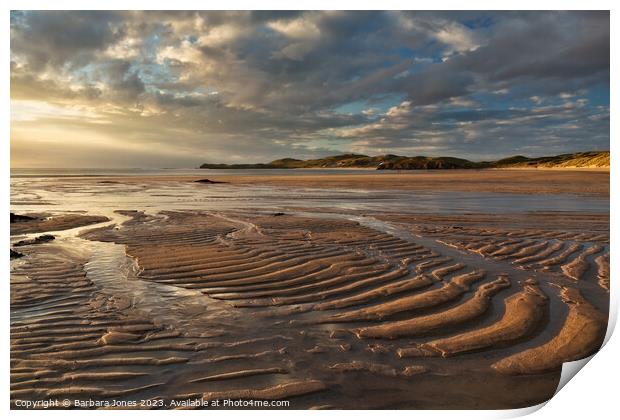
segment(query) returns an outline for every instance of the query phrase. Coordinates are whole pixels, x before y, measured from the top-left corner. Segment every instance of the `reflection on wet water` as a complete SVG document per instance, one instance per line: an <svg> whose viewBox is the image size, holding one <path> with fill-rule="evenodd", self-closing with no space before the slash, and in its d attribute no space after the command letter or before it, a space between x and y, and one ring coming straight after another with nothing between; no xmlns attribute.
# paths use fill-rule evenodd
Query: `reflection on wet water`
<svg viewBox="0 0 620 420"><path fill-rule="evenodd" d="M127 304L152 320L155 324L160 325L172 326L186 334L199 335L205 331L207 324L210 329L219 328L225 329L235 322L235 315L228 306L223 303L209 298L199 291L143 280L138 277L139 270L135 261L125 253L125 246L108 242L89 241L78 238L72 238L75 242L73 246L87 247L91 248L92 255L84 268L87 276L103 294L111 296L120 296L128 300Z"/></svg>
<svg viewBox="0 0 620 420"><path fill-rule="evenodd" d="M595 197L575 197L571 195L533 195L498 193L469 192L383 191L336 189L291 188L249 185L202 185L189 182L173 181L148 184L99 183L69 178L57 179L27 178L13 178L11 182L11 207L13 211L83 211L106 215L117 209L132 209L152 211L189 209L200 210L234 210L246 208L283 210L292 207L320 208L325 207L356 211L374 211L408 213L465 213L469 212L498 213L545 211L609 212L609 200Z"/></svg>

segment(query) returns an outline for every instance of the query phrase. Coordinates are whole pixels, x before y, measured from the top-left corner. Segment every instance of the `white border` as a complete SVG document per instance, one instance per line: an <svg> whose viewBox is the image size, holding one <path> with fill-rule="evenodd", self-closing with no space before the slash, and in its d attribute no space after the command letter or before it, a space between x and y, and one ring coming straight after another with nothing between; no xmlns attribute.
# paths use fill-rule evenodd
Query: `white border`
<svg viewBox="0 0 620 420"><path fill-rule="evenodd" d="M223 3L202 2L195 0L176 0L172 2L140 0L108 0L104 2L87 2L72 0L59 0L53 1L31 0L15 1L9 0L4 2L2 41L3 56L7 58L0 70L2 74L2 130L4 134L2 160L2 210L5 215L1 228L5 242L9 236L9 224L6 215L9 211L10 143L10 105L9 90L10 70L8 60L10 48L9 25L9 9L44 9L95 9L136 10L175 9L246 10L298 9L327 10L388 10L463 10L463 6L467 6L472 10L546 10L550 9L569 10L611 10L611 39L612 43L611 80L611 98L618 92L618 57L613 54L618 36L617 23L618 2L598 0L581 1L569 0L524 0L513 2L435 0L431 2L415 2L400 0L384 0L375 2L346 0L317 0L310 2L274 0L255 2L244 0L228 0ZM546 404L531 409L503 411L395 411L377 413L368 411L343 412L277 411L258 412L240 411L201 412L171 411L149 412L144 411L88 412L87 416L113 416L123 418L131 416L160 418L164 416L230 418L265 415L272 419L288 419L291 415L301 419L317 415L334 418L351 415L358 419L368 419L377 415L389 416L393 419L404 419L419 416L425 419L474 419L514 417L532 412L530 419L606 419L616 415L618 404L617 388L620 345L617 337L612 336L602 350L588 363L588 367L578 374L578 378L569 382L559 393ZM0 346L5 365L5 392L1 397L3 411L8 412L9 388L9 308L7 303L2 314L2 333L4 345ZM40 412L10 411L10 417L25 419L40 415L46 418L81 418L86 414L79 411L50 411ZM614 168L618 166L617 149L612 141L610 145L612 158L611 183L611 209L617 208L618 186ZM618 295L615 285L618 272L617 259L612 252L611 270L612 284L612 298L609 322L617 317ZM611 242L615 243L618 236L617 222L611 210ZM2 278L2 290L5 303L9 296L8 274ZM611 139L617 138L618 132L614 113L611 112ZM9 273L9 255L5 252L5 273Z"/></svg>

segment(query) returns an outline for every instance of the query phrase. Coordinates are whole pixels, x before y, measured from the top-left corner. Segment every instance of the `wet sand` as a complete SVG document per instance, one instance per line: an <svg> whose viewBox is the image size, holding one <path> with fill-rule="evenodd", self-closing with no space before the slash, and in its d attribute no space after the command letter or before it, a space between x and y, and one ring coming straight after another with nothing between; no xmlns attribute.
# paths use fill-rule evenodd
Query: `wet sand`
<svg viewBox="0 0 620 420"><path fill-rule="evenodd" d="M104 215L111 220L75 230L85 219L67 225L67 213L56 213L45 223L59 237L52 242L19 247L26 256L11 263L11 400L57 398L109 400L161 399L166 404L186 398L288 400L291 408L519 408L539 403L553 396L563 362L582 358L598 350L605 334L609 304L609 213L523 212L517 206L512 213L439 214L306 208L300 199L298 207L272 213L246 205L222 210L186 208L188 201L180 202L175 210L122 208ZM323 180L265 176L258 179L202 176L224 181L329 187L400 188L388 179L397 175L329 175ZM606 196L609 176L589 171L585 177L556 171L547 188L556 192ZM538 179L500 175L485 182L476 171L472 188L509 192L532 190ZM461 188L461 179L454 173L424 173L414 188ZM186 178L149 180L114 178L130 188L149 182L185 183ZM31 221L16 223L11 242L22 241ZM73 179L71 189L102 180ZM87 208L89 216L98 216L95 209ZM40 192L41 202L51 198Z"/></svg>
<svg viewBox="0 0 620 420"><path fill-rule="evenodd" d="M70 229L105 222L110 220L103 216L95 216L70 214L54 216L50 214L40 213L31 213L28 215L34 219L27 222L15 223L11 223L10 228L11 235L47 232Z"/></svg>
<svg viewBox="0 0 620 420"><path fill-rule="evenodd" d="M196 176L175 176L163 175L143 177L100 177L102 182L126 182L135 183L144 182L195 181L203 178L233 184L314 188L327 188L383 190L487 192L526 194L583 194L601 196L609 196L609 169L516 169L498 170L490 169L486 170L399 171L360 171L360 174L313 174L308 171L301 173L292 170L287 175L222 175L220 170L217 175L211 175L208 170L198 171ZM84 178L84 182L91 182L90 178Z"/></svg>

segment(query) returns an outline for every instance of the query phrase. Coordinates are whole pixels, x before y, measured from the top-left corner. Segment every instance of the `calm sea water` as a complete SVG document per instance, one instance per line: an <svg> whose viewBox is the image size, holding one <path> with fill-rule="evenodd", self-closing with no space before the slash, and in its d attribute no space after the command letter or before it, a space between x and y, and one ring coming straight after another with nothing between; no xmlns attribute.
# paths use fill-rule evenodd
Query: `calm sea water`
<svg viewBox="0 0 620 420"><path fill-rule="evenodd" d="M609 212L609 198L557 194L549 195L470 192L383 190L365 190L362 185L356 189L334 188L325 189L313 188L232 184L206 185L176 180L152 182L141 180L137 182L102 182L95 176L192 175L205 176L221 174L236 175L254 175L339 174L388 173L382 171L366 170L312 169L236 170L166 169L21 169L11 171L11 209L18 212L65 211L84 211L94 214L109 214L118 209L151 211L192 209L209 211L257 209L263 211L285 211L289 209L336 209L340 211L359 211L413 213L511 213L537 211L550 211ZM84 180L84 176L93 176L92 180Z"/></svg>
<svg viewBox="0 0 620 420"><path fill-rule="evenodd" d="M159 175L188 175L192 176L213 175L288 175L311 174L350 174L369 173L378 174L395 173L392 171L378 171L374 169L208 169L186 168L127 168L121 169L99 168L11 168L11 177L15 178L20 177L65 177L88 176L141 176L150 175L154 176Z"/></svg>

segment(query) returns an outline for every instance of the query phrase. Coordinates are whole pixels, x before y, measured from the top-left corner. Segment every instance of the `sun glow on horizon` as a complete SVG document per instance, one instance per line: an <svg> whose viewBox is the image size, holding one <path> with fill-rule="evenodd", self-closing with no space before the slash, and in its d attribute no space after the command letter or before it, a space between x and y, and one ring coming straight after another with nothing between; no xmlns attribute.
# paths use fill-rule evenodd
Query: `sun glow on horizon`
<svg viewBox="0 0 620 420"><path fill-rule="evenodd" d="M228 163L265 162L284 157L306 159L344 153L453 156L482 161L519 154L532 156L609 149L609 12L479 12L467 14L435 12L168 12L95 12L12 11L11 16L11 166L119 166L194 167L206 161Z"/></svg>

